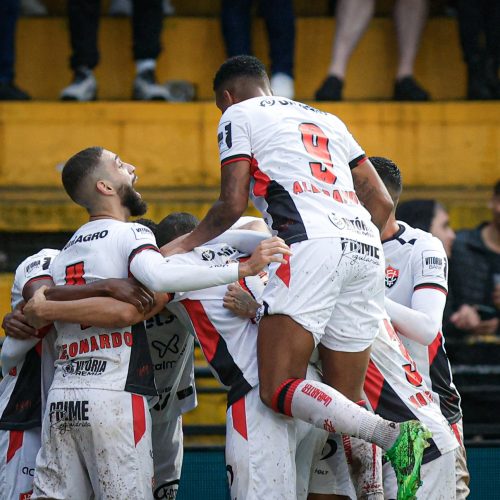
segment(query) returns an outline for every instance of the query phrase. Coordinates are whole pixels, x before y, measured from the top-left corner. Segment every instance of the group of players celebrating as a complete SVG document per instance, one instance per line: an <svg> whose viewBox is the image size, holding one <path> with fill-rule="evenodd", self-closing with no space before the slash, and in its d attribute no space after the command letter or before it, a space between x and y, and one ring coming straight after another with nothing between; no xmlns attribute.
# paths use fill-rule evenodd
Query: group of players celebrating
<svg viewBox="0 0 500 500"><path fill-rule="evenodd" d="M145 219L130 223L129 217L145 215L147 206L135 189L135 168L110 151L95 147L82 150L67 161L61 174L64 188L73 201L88 210L89 222L80 227L61 251L45 249L19 264L12 292L12 311L2 321L8 336L3 345L0 405L0 490L4 499L121 499L176 498L182 463L182 414L197 405L193 373L193 338L197 339L214 374L229 391L226 430L226 463L232 500L326 500L343 498L398 499L465 499L469 491L459 396L453 383L440 329L447 290L447 259L440 241L395 219L394 213L402 187L398 166L384 157L367 157L340 119L307 105L273 95L263 64L252 56L238 56L225 61L213 79L217 107L223 112L217 136L222 167L220 197L201 222L189 214L175 212L156 224ZM250 198L264 219L242 217Z"/></svg>

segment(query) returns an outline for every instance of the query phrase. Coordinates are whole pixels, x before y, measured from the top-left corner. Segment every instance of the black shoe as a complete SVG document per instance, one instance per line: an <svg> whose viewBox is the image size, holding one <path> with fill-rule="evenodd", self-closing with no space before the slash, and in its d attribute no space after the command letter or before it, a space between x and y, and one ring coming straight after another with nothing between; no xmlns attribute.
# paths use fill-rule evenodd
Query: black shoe
<svg viewBox="0 0 500 500"><path fill-rule="evenodd" d="M135 100L154 101L152 100L167 101L171 99L168 91L164 86L157 84L154 70L148 70L137 74L134 81L133 94L133 99Z"/></svg>
<svg viewBox="0 0 500 500"><path fill-rule="evenodd" d="M315 96L316 101L338 101L342 100L342 95L343 81L337 77L332 75L327 77L323 82L320 88L316 91Z"/></svg>
<svg viewBox="0 0 500 500"><path fill-rule="evenodd" d="M427 91L426 91L417 83L413 77L409 76L395 81L394 94L393 98L397 101L428 101L430 97Z"/></svg>
<svg viewBox="0 0 500 500"><path fill-rule="evenodd" d="M13 101L29 100L32 98L28 94L20 89L12 82L0 82L0 100Z"/></svg>

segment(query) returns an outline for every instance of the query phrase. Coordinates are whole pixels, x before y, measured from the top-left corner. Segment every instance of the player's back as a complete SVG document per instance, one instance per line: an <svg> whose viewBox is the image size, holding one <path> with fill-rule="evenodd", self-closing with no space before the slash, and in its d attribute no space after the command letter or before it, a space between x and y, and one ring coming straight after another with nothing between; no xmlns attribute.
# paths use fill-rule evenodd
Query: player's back
<svg viewBox="0 0 500 500"><path fill-rule="evenodd" d="M123 390L145 394L155 394L152 365L143 323L129 327L109 329L65 323L55 322L58 334L57 347L59 353L53 387L85 387L102 389ZM129 271L128 266L133 257L142 250L156 248L154 237L149 229L138 224L126 223L110 219L102 219L87 223L78 229L54 261L52 271L53 278L56 285L81 285L108 278L127 278Z"/></svg>
<svg viewBox="0 0 500 500"><path fill-rule="evenodd" d="M249 99L228 108L220 120L218 135L222 166L229 169L232 162L245 158L251 160L251 199L266 218L269 226L289 243L317 237L344 236L374 237L370 215L361 205L355 193L351 169L359 164L365 157L364 152L354 139L341 120L334 116L302 103L279 97L268 96ZM359 219L364 223L356 227L354 220Z"/></svg>

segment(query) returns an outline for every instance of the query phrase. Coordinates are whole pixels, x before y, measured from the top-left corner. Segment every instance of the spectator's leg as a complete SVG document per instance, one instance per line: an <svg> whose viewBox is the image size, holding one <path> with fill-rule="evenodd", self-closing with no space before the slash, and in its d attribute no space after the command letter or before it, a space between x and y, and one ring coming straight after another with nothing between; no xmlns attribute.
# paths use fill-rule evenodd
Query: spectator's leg
<svg viewBox="0 0 500 500"><path fill-rule="evenodd" d="M419 46L422 33L427 19L428 11L428 0L397 0L394 9L394 16L398 41L398 45L399 55L394 96L395 100L406 100L421 101L430 99L428 93L422 88L417 83L413 78L414 69L414 65Z"/></svg>
<svg viewBox="0 0 500 500"><path fill-rule="evenodd" d="M68 0L68 13L70 37L72 51L72 55L70 61L71 68L75 71L81 67L85 67L91 70L96 67L99 61L99 55L97 45L97 39L99 20L100 0Z"/></svg>
<svg viewBox="0 0 500 500"><path fill-rule="evenodd" d="M328 75L316 93L316 99L321 100L340 100L348 62L355 48L365 31L374 13L375 0L339 0L337 4L336 15L336 23L335 34L332 49L331 61L328 70Z"/></svg>
<svg viewBox="0 0 500 500"><path fill-rule="evenodd" d="M224 38L227 56L230 57L242 54L251 54L251 43L250 28L251 16L250 12L252 0L222 0L221 18L222 32Z"/></svg>
<svg viewBox="0 0 500 500"><path fill-rule="evenodd" d="M133 98L140 100L168 100L169 97L167 89L163 86L156 83L156 78L155 74L156 66L156 61L161 52L161 35L163 24L163 15L162 0L134 0L132 20L133 28L133 53L136 64L136 70L137 74L134 83Z"/></svg>
<svg viewBox="0 0 500 500"><path fill-rule="evenodd" d="M2 0L0 3L0 100L24 100L29 99L28 95L13 85L14 76L15 54L15 36L16 24L19 14L19 0Z"/></svg>

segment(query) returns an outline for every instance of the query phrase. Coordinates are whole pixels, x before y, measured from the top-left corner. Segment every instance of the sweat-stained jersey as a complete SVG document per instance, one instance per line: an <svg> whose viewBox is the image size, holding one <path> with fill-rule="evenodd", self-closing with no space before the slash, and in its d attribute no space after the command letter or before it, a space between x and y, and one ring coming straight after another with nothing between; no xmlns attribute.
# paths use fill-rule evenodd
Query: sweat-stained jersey
<svg viewBox="0 0 500 500"><path fill-rule="evenodd" d="M193 344L191 335L174 314L167 310L166 310L145 321L145 326L154 368L155 380L160 400L151 410L153 425L170 420L175 420L178 416L195 408L197 403L194 376ZM180 378L175 395L171 395L172 388L179 376ZM182 369L182 373L178 372Z"/></svg>
<svg viewBox="0 0 500 500"><path fill-rule="evenodd" d="M23 342L14 340L19 346L28 341L32 347L20 355L15 364L4 377L0 384L0 430L25 430L41 426L42 388L42 339L33 346L34 341L28 340ZM11 305L13 309L22 302L23 298L22 292L26 285L41 279L51 279L50 270L53 259L60 252L50 249L44 249L36 254L24 260L17 268L11 293ZM44 366L44 369L53 372L53 366ZM52 378L52 372L43 377ZM6 343L14 339L7 338Z"/></svg>
<svg viewBox="0 0 500 500"><path fill-rule="evenodd" d="M241 160L249 160L251 174L250 197L256 207L262 214L271 231L290 244L308 239L328 237L344 237L367 243L379 238L378 232L371 222L370 214L360 203L355 193L351 170L366 159L365 153L351 135L342 121L334 116L299 102L276 96L262 97L249 99L229 107L221 117L218 129L219 150L222 168L231 168L231 163Z"/></svg>
<svg viewBox="0 0 500 500"><path fill-rule="evenodd" d="M250 320L245 320L236 316L228 310L222 307L222 301L228 287L223 285L193 292L177 293L168 306L191 333L197 337L204 354L214 374L223 385L229 388L228 405L238 400L258 384L258 373L256 353L257 330L255 324ZM172 262L179 263L205 265L224 265L229 261L234 261L244 256L239 251L228 245L216 244L195 248L192 252L168 257ZM264 287L265 273L260 276L246 278L239 283L255 297L260 297Z"/></svg>
<svg viewBox="0 0 500 500"><path fill-rule="evenodd" d="M431 288L447 294L447 258L441 242L430 234L418 229L413 228L404 222L398 221L400 229L392 238L383 242L383 248L386 260L386 274L385 278L386 296L395 302L411 308L411 302L414 291L424 288ZM416 363L419 371L423 376L435 399L439 404L442 412L449 423L453 424L461 419L460 396L453 382L449 361L445 350L443 333L439 331L433 343L427 347L401 335L401 340Z"/></svg>
<svg viewBox="0 0 500 500"><path fill-rule="evenodd" d="M369 364L364 385L364 391L367 402L374 412L388 420L399 422L417 419L427 425L432 433L432 437L429 448L424 451L424 464L456 448L458 443L449 424L442 414L439 407L417 367L387 318L381 322L379 334L373 342Z"/></svg>
<svg viewBox="0 0 500 500"><path fill-rule="evenodd" d="M60 389L71 388L87 388L113 390L120 390L147 395L156 395L153 368L144 326L142 322L131 327L108 329L84 325L56 322L58 358L52 387ZM108 278L128 278L130 262L140 251L157 250L155 238L149 229L139 224L122 222L110 219L102 219L89 222L78 229L54 261L52 269L53 279L56 285L80 285Z"/></svg>

